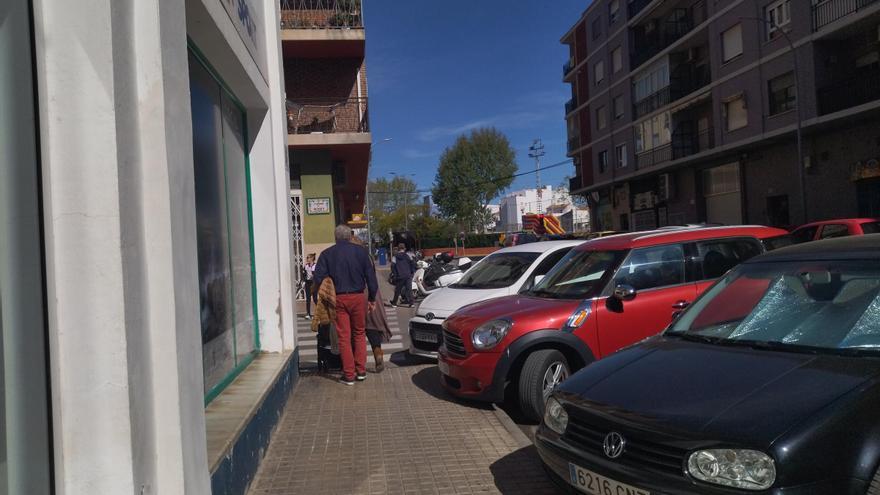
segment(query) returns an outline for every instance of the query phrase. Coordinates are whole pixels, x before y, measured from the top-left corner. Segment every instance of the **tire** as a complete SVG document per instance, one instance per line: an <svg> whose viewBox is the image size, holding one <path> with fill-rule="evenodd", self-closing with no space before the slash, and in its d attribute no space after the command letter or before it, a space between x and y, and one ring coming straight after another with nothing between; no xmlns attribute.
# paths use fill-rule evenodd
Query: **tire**
<svg viewBox="0 0 880 495"><path fill-rule="evenodd" d="M526 417L535 421L540 421L543 417L546 400L550 393L559 383L570 375L570 367L564 355L559 351L552 349L546 349L533 352L526 359L520 374L518 388L518 399L521 410Z"/></svg>

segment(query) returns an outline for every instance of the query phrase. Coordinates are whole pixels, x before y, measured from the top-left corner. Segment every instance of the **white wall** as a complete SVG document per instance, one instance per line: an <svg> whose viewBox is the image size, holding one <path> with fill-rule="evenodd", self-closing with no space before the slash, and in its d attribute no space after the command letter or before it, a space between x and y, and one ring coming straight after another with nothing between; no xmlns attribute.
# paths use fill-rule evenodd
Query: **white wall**
<svg viewBox="0 0 880 495"><path fill-rule="evenodd" d="M278 34L276 1L263 27L267 42L268 82L223 7L215 0L34 0L43 176L56 487L57 494L210 494L206 454L191 122L186 38L193 39L248 111L252 177L258 301L267 349L292 348L293 320L288 208Z"/></svg>

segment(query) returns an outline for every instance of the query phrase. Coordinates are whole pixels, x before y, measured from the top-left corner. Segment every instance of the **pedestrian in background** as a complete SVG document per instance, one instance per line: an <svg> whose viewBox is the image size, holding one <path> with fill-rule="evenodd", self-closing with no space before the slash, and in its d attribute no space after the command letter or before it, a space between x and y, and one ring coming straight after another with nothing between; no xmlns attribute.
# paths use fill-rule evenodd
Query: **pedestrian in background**
<svg viewBox="0 0 880 495"><path fill-rule="evenodd" d="M305 317L307 320L312 318L311 306L314 277L314 273L316 266L315 260L316 256L313 252L307 255L306 260L303 266L303 279L305 283L306 305L306 315Z"/></svg>
<svg viewBox="0 0 880 495"><path fill-rule="evenodd" d="M376 303L374 309L367 313L365 326L367 339L372 350L375 363L375 369L376 373L381 373L384 369L384 354L381 346L383 342L388 343L393 335L387 321L387 315L384 306L380 288L376 294ZM363 242L359 237L355 237L351 240L354 244L365 247ZM372 259L373 263L373 268L375 271L375 263Z"/></svg>
<svg viewBox="0 0 880 495"><path fill-rule="evenodd" d="M392 268L395 284L395 291L390 305L395 308L399 299L411 308L413 306L412 295L412 282L413 276L416 270L416 265L412 258L406 251L406 245L402 243L398 247L398 251L395 255L395 262Z"/></svg>
<svg viewBox="0 0 880 495"><path fill-rule="evenodd" d="M366 379L366 345L365 326L367 313L374 309L378 285L375 272L368 253L362 248L352 243L352 230L348 226L338 225L334 231L336 243L321 254L314 273L314 283L320 286L323 280L328 277L333 281L336 294L336 327L343 370L340 383L353 386L355 380L362 381Z"/></svg>

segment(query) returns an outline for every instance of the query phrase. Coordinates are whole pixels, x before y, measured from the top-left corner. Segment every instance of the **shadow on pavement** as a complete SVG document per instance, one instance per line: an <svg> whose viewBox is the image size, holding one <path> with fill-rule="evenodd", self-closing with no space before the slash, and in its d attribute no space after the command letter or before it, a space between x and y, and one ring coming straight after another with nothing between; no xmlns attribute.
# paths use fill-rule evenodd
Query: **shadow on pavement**
<svg viewBox="0 0 880 495"><path fill-rule="evenodd" d="M412 383L421 390L436 398L449 402L469 407L489 410L492 409L491 404L479 402L462 400L452 396L443 388L440 382L440 374L438 368L434 366L422 370L416 373L412 377Z"/></svg>
<svg viewBox="0 0 880 495"><path fill-rule="evenodd" d="M417 366L424 365L436 364L436 360L413 355L406 350L394 352L388 360L399 367Z"/></svg>
<svg viewBox="0 0 880 495"><path fill-rule="evenodd" d="M525 495L550 494L560 493L544 471L535 446L528 446L520 449L494 462L490 467L496 488L503 494L508 495L521 494Z"/></svg>

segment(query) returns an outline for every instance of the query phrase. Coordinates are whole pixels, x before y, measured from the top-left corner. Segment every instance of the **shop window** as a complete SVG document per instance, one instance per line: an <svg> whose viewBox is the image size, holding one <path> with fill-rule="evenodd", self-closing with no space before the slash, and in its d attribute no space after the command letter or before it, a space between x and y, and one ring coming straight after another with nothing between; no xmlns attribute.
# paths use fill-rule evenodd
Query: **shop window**
<svg viewBox="0 0 880 495"><path fill-rule="evenodd" d="M743 53L742 28L741 24L738 24L722 33L722 49L723 53L722 62L727 62L739 56Z"/></svg>
<svg viewBox="0 0 880 495"><path fill-rule="evenodd" d="M774 115L794 109L796 104L795 83L793 71L768 81L769 95L769 107L770 115Z"/></svg>
<svg viewBox="0 0 880 495"><path fill-rule="evenodd" d="M198 256L204 377L206 402L216 396L252 359L259 348L258 329L254 282L248 160L244 111L233 95L226 91L209 67L199 56L192 52L189 59L193 136Z"/></svg>

